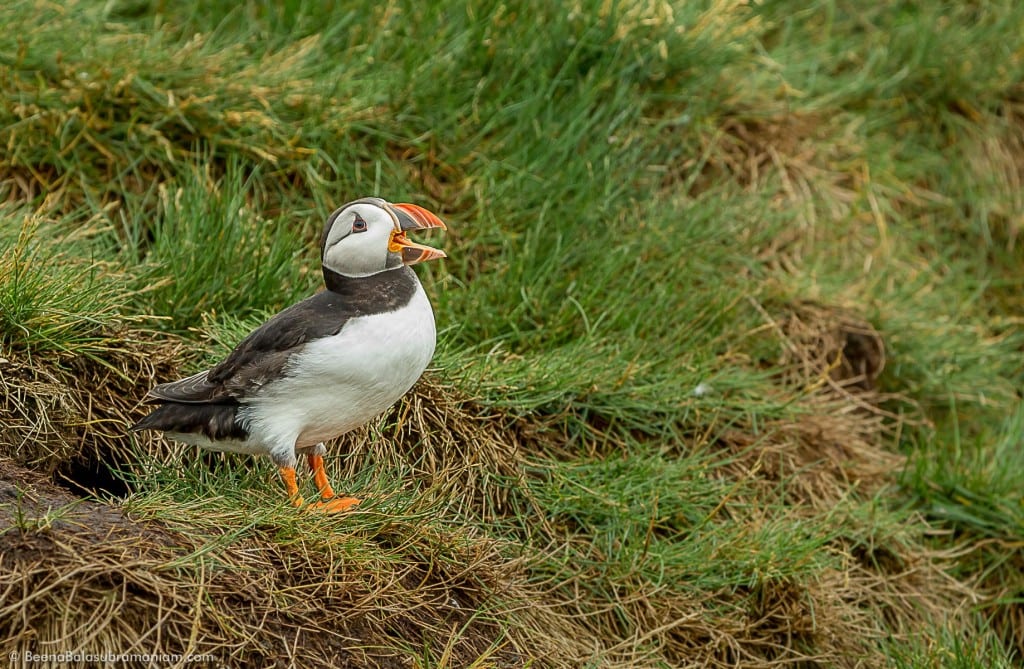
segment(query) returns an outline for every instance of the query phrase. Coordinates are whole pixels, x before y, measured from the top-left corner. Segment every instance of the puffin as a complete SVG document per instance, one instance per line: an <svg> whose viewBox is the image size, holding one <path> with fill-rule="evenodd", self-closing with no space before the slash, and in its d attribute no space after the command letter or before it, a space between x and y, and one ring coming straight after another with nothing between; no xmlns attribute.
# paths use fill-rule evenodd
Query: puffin
<svg viewBox="0 0 1024 669"><path fill-rule="evenodd" d="M269 456L276 465L293 506L305 506L295 478L299 456L305 456L321 498L305 508L332 513L349 510L361 500L335 494L324 469L325 442L365 424L399 400L421 376L434 354L437 329L431 304L411 265L446 257L443 251L410 241L407 232L447 227L437 215L415 204L393 204L376 197L364 197L341 206L327 218L320 244L320 259L325 289L279 312L249 334L219 364L189 377L155 386L142 401L158 406L130 430L157 430L178 441L213 451Z"/></svg>

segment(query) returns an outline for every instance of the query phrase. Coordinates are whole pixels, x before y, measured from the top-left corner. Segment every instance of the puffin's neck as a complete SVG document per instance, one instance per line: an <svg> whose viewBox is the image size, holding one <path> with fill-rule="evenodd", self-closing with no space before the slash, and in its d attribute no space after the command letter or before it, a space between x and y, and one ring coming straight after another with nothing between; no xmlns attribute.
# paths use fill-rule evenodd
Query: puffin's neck
<svg viewBox="0 0 1024 669"><path fill-rule="evenodd" d="M395 269L387 270L363 277L349 277L324 267L322 268L326 289L344 299L345 303L362 311L359 307L364 306L367 313L393 310L401 307L409 302L419 285L418 279L412 269L404 265Z"/></svg>

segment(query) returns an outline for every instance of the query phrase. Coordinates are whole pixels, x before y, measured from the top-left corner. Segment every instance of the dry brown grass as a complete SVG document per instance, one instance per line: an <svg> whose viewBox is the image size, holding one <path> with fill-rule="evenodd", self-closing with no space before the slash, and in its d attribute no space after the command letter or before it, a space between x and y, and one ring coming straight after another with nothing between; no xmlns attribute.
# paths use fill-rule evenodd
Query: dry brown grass
<svg viewBox="0 0 1024 669"><path fill-rule="evenodd" d="M530 615L531 592L525 585L520 561L504 559L499 545L468 530L439 536L423 528L385 527L373 536L357 536L343 523L281 541L289 529L267 522L254 536L233 540L228 537L210 552L210 538L154 520L133 520L116 507L79 499L47 482L44 477L0 459L0 523L5 529L0 558L0 644L5 656L11 651L106 653L212 654L217 665L282 667L300 665L388 667L410 666L395 649L405 648L414 656L428 648L441 666L467 666L486 657L502 666L521 663L522 652L538 658L558 649L519 645L502 637L503 622L482 614L496 598L516 600L523 615ZM371 541L383 554L372 564L353 565L359 554L351 545ZM417 549L438 559L414 560L403 552Z"/></svg>
<svg viewBox="0 0 1024 669"><path fill-rule="evenodd" d="M175 357L181 350L180 344L172 340L156 341L148 334L137 331L125 331L108 336L118 344L109 350L102 360L85 356L55 353L30 359L20 350L0 350L0 456L49 475L58 472L66 473L69 463L90 464L107 462L112 466L129 462L131 457L126 447L124 429L138 412L140 390L152 386L155 378L162 378L176 366Z"/></svg>
<svg viewBox="0 0 1024 669"><path fill-rule="evenodd" d="M522 488L523 468L527 456L551 444L552 436L539 421L535 423L491 409L470 398L450 384L428 374L415 387L384 419L346 435L329 448L333 453L347 453L342 470L342 478L352 477L368 463L409 471L429 496L449 512L459 516L487 521L508 513L509 495Z"/></svg>
<svg viewBox="0 0 1024 669"><path fill-rule="evenodd" d="M289 666L297 661L336 666L397 667L425 654L441 666L469 666L475 662L521 667L528 659L548 658L554 666L568 666L587 653L584 629L546 607L535 606L542 596L527 584L526 563L471 526L434 528L429 519L441 516L493 518L500 514L522 474L523 443L534 438L524 420L494 414L447 386L427 378L381 422L352 434L331 447L334 454L348 452L343 477L369 462L411 472L410 481L423 490L416 507L430 509L426 516L386 519L371 532L361 525L316 526L305 538L288 526L296 520L263 519L258 530L242 539L232 537L243 518L211 519L217 506L202 503L168 514L143 508L131 518L118 505L82 500L58 485L69 462L82 461L144 475L157 463L181 466L182 450L156 437L131 450L125 430L145 410L138 401L155 380L174 376L180 345L151 343L110 356L119 373L71 358L59 366L30 365L12 357L3 367L6 396L0 475L0 525L5 538L0 560L0 638L2 652L37 652L212 654L218 662L238 666Z"/></svg>
<svg viewBox="0 0 1024 669"><path fill-rule="evenodd" d="M780 342L781 358L769 363L779 384L800 394L800 420L775 421L764 426L757 434L742 430L730 430L723 439L729 449L742 454L736 465L738 478L754 472L771 487L785 480L786 503L825 511L855 491L858 496L871 496L893 482L892 475L903 466L905 458L887 447L907 416L898 416L883 408L883 403L894 398L878 391L877 381L886 364L885 344L877 329L851 309L805 301L788 305L775 316L758 303L752 302L765 321L764 327Z"/></svg>
<svg viewBox="0 0 1024 669"><path fill-rule="evenodd" d="M767 580L755 586L698 595L668 592L668 587L657 588L637 577L634 583L624 585L615 601L596 611L586 598L561 602L559 612L581 623L602 666L615 667L659 666L660 662L679 667L750 668L835 666L842 667L883 666L873 635L864 633L868 612L851 605L849 583L837 589L844 577L837 570L833 579L805 585L791 580ZM561 586L585 592L594 574L583 571ZM571 666L580 666L587 657L579 656Z"/></svg>
<svg viewBox="0 0 1024 669"><path fill-rule="evenodd" d="M689 184L691 193L700 193L726 181L735 183L745 192L774 193L772 202L781 207L787 207L796 214L797 231L806 232L820 221L838 220L848 213L850 203L856 199L863 184L857 171L859 155L864 149L855 125L841 125L841 119L822 113L786 109L773 113L760 110L736 111L720 120L713 132L700 135L700 148L694 155L667 170L662 186L674 193L681 182ZM765 108L776 106L766 101Z"/></svg>

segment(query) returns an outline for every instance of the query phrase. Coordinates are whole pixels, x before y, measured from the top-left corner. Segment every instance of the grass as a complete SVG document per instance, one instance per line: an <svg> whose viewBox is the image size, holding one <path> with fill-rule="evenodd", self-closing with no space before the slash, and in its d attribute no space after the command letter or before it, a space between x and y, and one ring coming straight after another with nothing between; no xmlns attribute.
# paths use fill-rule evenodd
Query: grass
<svg viewBox="0 0 1024 669"><path fill-rule="evenodd" d="M109 513L87 501L53 523L33 521L33 505L19 501L12 535L41 568L0 550L2 578L37 585L70 620L122 582L132 623L103 622L104 636L80 640L89 649L147 640L166 594L179 608L157 651L211 650L230 664L314 657L327 664L443 666L1012 666L1024 652L1022 606L1021 351L1024 9L998 0L953 7L824 1L795 8L790 2L389 4L74 2L18 0L0 8L0 136L7 153L0 157L0 453L61 480L72 461L93 470L111 465L130 492L106 500L132 520L108 523L137 552L138 564L106 572L107 548L62 521ZM296 515L287 507L271 465L123 436L150 384L203 368L269 314L319 288L316 245L323 219L337 205L365 194L420 203L446 218L448 259L420 269L441 329L434 371L391 414L337 444L329 464L338 486L368 499L359 512L336 520ZM0 611L3 647L22 648L25 619L49 630L48 608L29 601ZM10 468L18 486L45 500L45 481ZM343 613L332 630L317 620L316 597ZM90 577L69 591L58 576L71 568Z"/></svg>
<svg viewBox="0 0 1024 669"><path fill-rule="evenodd" d="M286 221L266 219L249 209L258 173L245 178L241 164L229 161L222 177L214 179L208 172L204 174L199 162L179 180L161 184L158 194L130 204L121 215L118 252L124 264L135 267L139 310L169 319L165 329L183 331L197 323L205 313L245 315L272 306L280 308L303 297L311 278L303 281L301 234L288 233ZM251 264L254 252L259 261Z"/></svg>
<svg viewBox="0 0 1024 669"><path fill-rule="evenodd" d="M117 315L117 305L131 293L123 284L115 263L103 259L90 239L96 229L90 230L91 222L73 214L60 222L32 212L10 208L0 214L3 218L2 236L3 251L0 257L0 319L5 347L19 347L27 354L66 354L98 357L118 343L105 332L119 321L128 321L132 318Z"/></svg>

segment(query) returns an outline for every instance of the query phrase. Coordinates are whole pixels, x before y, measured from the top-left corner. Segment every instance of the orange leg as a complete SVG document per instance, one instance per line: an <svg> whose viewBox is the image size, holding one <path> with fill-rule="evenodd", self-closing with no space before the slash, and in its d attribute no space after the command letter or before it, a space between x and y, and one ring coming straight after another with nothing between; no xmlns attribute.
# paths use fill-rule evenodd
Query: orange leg
<svg viewBox="0 0 1024 669"><path fill-rule="evenodd" d="M321 455L310 454L308 457L309 468L313 472L315 484L320 492L322 499L326 500L335 497L335 493L332 488L326 475L324 461Z"/></svg>
<svg viewBox="0 0 1024 669"><path fill-rule="evenodd" d="M280 467L279 472L284 483L288 494L294 507L300 507L303 503L303 498L299 493L296 481L296 473L294 467Z"/></svg>
<svg viewBox="0 0 1024 669"><path fill-rule="evenodd" d="M326 475L323 456L314 454L309 454L308 459L309 466L313 473L315 482L320 493L322 501L309 505L311 509L324 511L329 513L346 511L359 504L361 500L350 497L338 498L332 488Z"/></svg>

